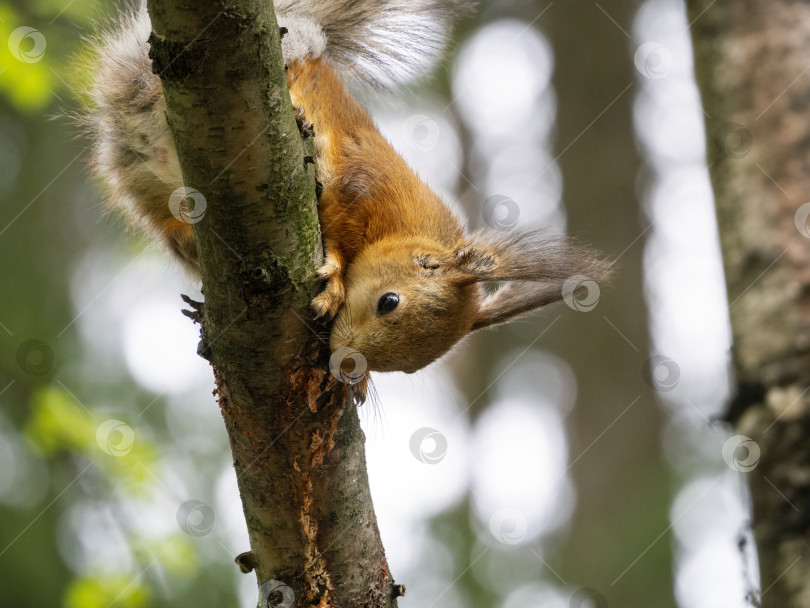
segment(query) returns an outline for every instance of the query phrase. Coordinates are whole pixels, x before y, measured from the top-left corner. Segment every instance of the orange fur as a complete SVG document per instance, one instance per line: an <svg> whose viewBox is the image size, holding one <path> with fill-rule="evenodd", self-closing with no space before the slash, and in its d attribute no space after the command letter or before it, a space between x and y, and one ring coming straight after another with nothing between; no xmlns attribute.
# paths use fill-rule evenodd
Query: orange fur
<svg viewBox="0 0 810 608"><path fill-rule="evenodd" d="M337 318L330 338L333 351L346 346L363 354L371 371L416 371L438 358L471 331L507 321L562 298L562 283L573 274L586 273L598 281L607 275L608 265L594 254L562 237L547 237L538 231L516 231L510 235L483 233L465 236L460 221L435 193L423 183L380 134L365 109L353 99L329 64L320 58L289 65L288 80L293 104L303 108L308 121L314 125L318 175L323 187L318 210L327 258L319 274L327 281L325 289L312 303L317 314ZM381 297L390 292L400 299L395 309L382 314L377 310ZM508 281L506 286L487 296L481 285L483 281Z"/></svg>
<svg viewBox="0 0 810 608"><path fill-rule="evenodd" d="M353 99L333 69L320 58L290 66L288 73L291 97L294 103L304 108L308 120L314 124L319 179L323 185L319 209L323 239L332 246L326 248L347 266L367 244L395 234L414 236L449 247L454 246L464 235L460 222L439 198L423 183L379 132L365 109Z"/></svg>
<svg viewBox="0 0 810 608"><path fill-rule="evenodd" d="M329 342L334 351L345 346L362 354L370 371L416 371L440 357L469 332L504 322L561 299L563 282L573 275L583 274L596 281L606 278L610 265L597 255L563 237L548 237L541 231L483 232L465 236L460 220L410 168L378 131L368 113L347 91L340 77L326 60L320 58L292 63L286 72L292 101L314 127L318 178L322 185L319 215L326 256L319 273L327 285L311 304L319 316L336 317ZM165 203L176 184L164 179L157 188L133 191L151 228L192 268L197 265L192 226L172 217ZM395 294L399 301L393 310L381 312L380 303L387 294ZM486 293L481 284L488 281L505 283L493 293ZM366 381L359 386L359 397L362 401Z"/></svg>
<svg viewBox="0 0 810 608"><path fill-rule="evenodd" d="M335 317L330 340L333 351L347 347L363 354L367 370L418 370L443 354L470 332L502 323L564 298L570 301L574 291L607 277L609 266L600 256L563 236L550 236L539 230L484 231L465 235L460 221L432 190L426 186L378 132L368 112L347 92L344 81L386 86L406 75L420 73L428 60L436 55L446 39L446 22L460 3L450 0L277 0L274 4L286 33L282 46L291 98L300 117L314 124L316 164L321 190L319 213L326 256L319 273L326 285L311 305L319 316ZM152 72L148 41L151 25L143 3L98 41L97 77L89 96L93 101L82 121L94 138L93 165L96 173L111 185L111 206L124 212L129 224L156 236L196 277L200 273L192 227L174 207L184 185L158 75ZM497 290L483 290L483 282L499 283ZM193 201L180 201L180 211L186 212Z"/></svg>

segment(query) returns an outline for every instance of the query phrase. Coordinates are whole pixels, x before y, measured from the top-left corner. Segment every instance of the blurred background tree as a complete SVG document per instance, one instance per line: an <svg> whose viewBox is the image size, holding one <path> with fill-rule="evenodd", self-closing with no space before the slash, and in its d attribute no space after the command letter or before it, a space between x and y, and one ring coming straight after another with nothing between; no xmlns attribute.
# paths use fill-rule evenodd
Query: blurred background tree
<svg viewBox="0 0 810 608"><path fill-rule="evenodd" d="M744 470L750 470L754 528L760 560L761 606L783 608L803 606L810 592L810 565L807 559L810 502L810 481L804 473L810 466L810 401L807 396L810 379L808 304L806 295L810 287L810 241L807 164L807 108L810 97L806 59L807 37L810 30L810 9L802 3L749 1L743 2L689 2L690 15L701 15L692 30L695 43L696 70L704 102L707 130L712 139L709 157L721 233L734 341L735 401L729 417L740 434L728 447Z"/></svg>
<svg viewBox="0 0 810 608"><path fill-rule="evenodd" d="M445 60L429 78L387 102L370 102L383 131L426 179L457 205L472 226L487 224L505 230L533 222L571 231L620 259L614 285L589 287L587 300L569 302L509 327L473 336L444 360L415 376L377 375L378 403L363 406L372 490L392 571L409 588L400 605L430 607L742 606L757 583L747 544L748 500L741 473L722 460L725 433L709 421L722 412L728 389L728 316L706 165L702 113L694 80L685 7L681 0L633 2L499 2L481 1L476 15L460 25ZM248 546L227 440L213 397L211 371L196 355L196 330L180 312L179 293L200 294L158 251L102 213L103 190L87 179L86 145L64 115L76 107L85 75L75 68L84 40L122 6L108 1L0 1L0 255L4 296L0 302L0 604L23 607L58 603L68 608L254 605L255 585L231 561Z"/></svg>

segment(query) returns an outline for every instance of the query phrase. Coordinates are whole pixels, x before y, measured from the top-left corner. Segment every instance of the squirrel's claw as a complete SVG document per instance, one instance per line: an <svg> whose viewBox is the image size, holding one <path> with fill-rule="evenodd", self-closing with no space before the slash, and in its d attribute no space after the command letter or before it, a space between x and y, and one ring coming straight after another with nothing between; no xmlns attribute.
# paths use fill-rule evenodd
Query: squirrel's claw
<svg viewBox="0 0 810 608"><path fill-rule="evenodd" d="M313 299L311 306L316 314L316 318L324 317L329 321L336 315L338 310L345 300L345 290L342 281L339 276L335 275L328 278L326 287L320 294Z"/></svg>
<svg viewBox="0 0 810 608"><path fill-rule="evenodd" d="M316 314L316 318L324 317L330 321L336 314L338 310L345 300L345 290L341 275L341 266L337 258L333 255L327 254L325 262L317 271L318 276L326 280L326 285L323 291L313 300L311 305Z"/></svg>
<svg viewBox="0 0 810 608"><path fill-rule="evenodd" d="M299 105L294 105L293 107L296 121L299 131L303 138L306 138L314 136L314 125L308 121L305 115L305 111L303 107Z"/></svg>
<svg viewBox="0 0 810 608"><path fill-rule="evenodd" d="M368 388L370 377L367 372L362 379L357 384L352 387L352 398L355 405L362 406L365 402L367 398Z"/></svg>
<svg viewBox="0 0 810 608"><path fill-rule="evenodd" d="M318 276L324 279L330 280L331 279L338 276L340 272L340 267L338 263L328 255L325 262L317 271Z"/></svg>
<svg viewBox="0 0 810 608"><path fill-rule="evenodd" d="M311 306L316 314L316 318L325 317L328 321L334 317L346 298L345 288L343 282L343 270L342 257L338 249L334 248L331 243L325 242L326 253L324 264L316 271L319 277L327 281L324 290L312 301Z"/></svg>

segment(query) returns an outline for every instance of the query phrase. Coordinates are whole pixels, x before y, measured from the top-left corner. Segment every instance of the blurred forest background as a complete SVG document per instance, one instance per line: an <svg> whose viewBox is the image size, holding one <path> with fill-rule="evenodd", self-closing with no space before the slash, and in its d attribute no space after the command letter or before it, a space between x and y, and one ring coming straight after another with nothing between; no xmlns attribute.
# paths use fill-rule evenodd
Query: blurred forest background
<svg viewBox="0 0 810 608"><path fill-rule="evenodd" d="M706 139L683 0L539 1L480 0L477 13L459 26L446 56L429 77L392 99L368 101L383 131L420 173L467 217L471 226L488 225L504 230L537 222L575 233L618 259L619 274L611 286L593 286L588 301L571 301L507 327L473 336L443 360L416 375L376 375L378 402L362 406L372 492L392 572L409 590L399 605L425 608L744 607L758 580L748 530L748 503L744 475L722 459L728 430L714 423L729 395L728 314L705 153ZM124 5L92 0L0 1L0 523L0 606L99 608L253 606L257 598L254 577L240 574L232 558L249 547L229 451L207 363L196 356L197 329L181 313L180 292L199 297L197 289L156 249L102 213L103 190L86 174L87 145L64 114L75 110L86 75L74 67L85 39Z"/></svg>

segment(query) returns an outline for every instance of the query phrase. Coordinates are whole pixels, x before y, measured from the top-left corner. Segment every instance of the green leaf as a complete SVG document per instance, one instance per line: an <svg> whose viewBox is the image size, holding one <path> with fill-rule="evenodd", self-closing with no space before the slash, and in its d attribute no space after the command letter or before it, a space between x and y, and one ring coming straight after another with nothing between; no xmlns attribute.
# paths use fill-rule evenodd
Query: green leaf
<svg viewBox="0 0 810 608"><path fill-rule="evenodd" d="M71 582L65 594L64 608L140 608L148 605L150 598L149 588L135 579L129 579L124 576L108 576L104 577L80 577Z"/></svg>

